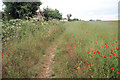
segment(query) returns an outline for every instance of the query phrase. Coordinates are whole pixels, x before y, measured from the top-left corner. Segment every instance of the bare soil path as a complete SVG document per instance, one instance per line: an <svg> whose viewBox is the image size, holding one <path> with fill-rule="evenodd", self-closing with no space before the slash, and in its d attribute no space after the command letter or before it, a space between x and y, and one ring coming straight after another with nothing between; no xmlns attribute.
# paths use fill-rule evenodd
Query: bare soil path
<svg viewBox="0 0 120 80"><path fill-rule="evenodd" d="M56 48L57 50L57 45L58 45L57 41L47 49L47 51L46 55L44 55L43 61L41 63L42 69L40 69L39 74L38 73L37 78L51 78L52 68L51 62L52 63L54 63L53 57L54 59Z"/></svg>

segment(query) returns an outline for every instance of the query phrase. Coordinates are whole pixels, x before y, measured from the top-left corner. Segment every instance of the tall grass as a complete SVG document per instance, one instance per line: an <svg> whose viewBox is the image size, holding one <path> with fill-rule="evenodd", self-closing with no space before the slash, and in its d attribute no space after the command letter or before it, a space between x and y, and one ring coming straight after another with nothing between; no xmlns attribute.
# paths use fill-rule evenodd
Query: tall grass
<svg viewBox="0 0 120 80"><path fill-rule="evenodd" d="M48 22L44 21L39 21L31 19L32 20L12 20L8 22L6 21L3 22L2 29L2 50L3 48L2 55L2 62L3 66L2 67L3 72L2 74L3 78L32 78L36 77L39 72L41 68L41 61L43 60L43 56L44 54L45 56L47 47L49 47L59 35L61 35L64 30L63 31L63 27L62 23L55 20L49 21Z"/></svg>

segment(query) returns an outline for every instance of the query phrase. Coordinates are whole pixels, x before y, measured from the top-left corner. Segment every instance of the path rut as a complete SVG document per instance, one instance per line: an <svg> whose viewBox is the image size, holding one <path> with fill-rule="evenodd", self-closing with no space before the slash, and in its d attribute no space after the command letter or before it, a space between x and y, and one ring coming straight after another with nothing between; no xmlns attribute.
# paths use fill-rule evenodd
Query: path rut
<svg viewBox="0 0 120 80"><path fill-rule="evenodd" d="M46 55L44 55L43 61L41 63L42 69L39 70L41 70L37 76L37 78L51 78L51 76L52 68L51 63L54 63L53 59L55 55L55 52L57 48L57 43L55 43L47 49L47 51Z"/></svg>

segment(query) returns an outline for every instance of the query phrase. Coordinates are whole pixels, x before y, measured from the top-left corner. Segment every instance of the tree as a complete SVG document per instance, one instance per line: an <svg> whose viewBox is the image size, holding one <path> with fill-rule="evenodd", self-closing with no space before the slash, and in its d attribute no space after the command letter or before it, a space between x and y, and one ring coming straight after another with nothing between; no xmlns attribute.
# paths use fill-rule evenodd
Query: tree
<svg viewBox="0 0 120 80"><path fill-rule="evenodd" d="M67 14L68 20L69 21L70 21L70 17L73 16L71 14Z"/></svg>
<svg viewBox="0 0 120 80"><path fill-rule="evenodd" d="M71 21L79 21L79 19L77 18L75 18Z"/></svg>
<svg viewBox="0 0 120 80"><path fill-rule="evenodd" d="M52 9L47 7L46 9L45 7L43 11L46 22L47 21L51 19L60 19L58 20L62 19L62 14L58 11L60 10L55 9L55 10Z"/></svg>
<svg viewBox="0 0 120 80"><path fill-rule="evenodd" d="M90 19L89 21L95 21L91 19Z"/></svg>
<svg viewBox="0 0 120 80"><path fill-rule="evenodd" d="M102 21L99 19L95 20L98 21Z"/></svg>
<svg viewBox="0 0 120 80"><path fill-rule="evenodd" d="M25 19L26 15L27 17L31 17L36 14L36 10L38 10L40 5L43 3L40 2L3 2L5 6L4 10L5 14L5 16L9 19L18 19L16 18L21 19Z"/></svg>

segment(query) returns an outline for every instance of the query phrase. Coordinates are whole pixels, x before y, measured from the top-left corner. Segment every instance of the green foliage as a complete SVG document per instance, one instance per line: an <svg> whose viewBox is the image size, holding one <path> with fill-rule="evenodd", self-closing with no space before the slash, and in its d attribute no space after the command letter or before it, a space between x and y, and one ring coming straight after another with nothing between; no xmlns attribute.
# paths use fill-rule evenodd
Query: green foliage
<svg viewBox="0 0 120 80"><path fill-rule="evenodd" d="M54 10L47 7L48 8L44 8L43 14L44 12L45 20L47 21L51 19L60 19L58 20L62 19L62 14L60 14L59 10L56 9Z"/></svg>
<svg viewBox="0 0 120 80"><path fill-rule="evenodd" d="M4 11L5 12L4 15L8 20L11 19L24 19L27 17L25 16L30 17L31 17L36 14L36 10L38 10L40 5L43 3L39 2L31 2L33 3L29 2L25 3L27 2L3 2L5 6Z"/></svg>
<svg viewBox="0 0 120 80"><path fill-rule="evenodd" d="M69 20L71 21L79 21L79 19L75 18L73 19Z"/></svg>

